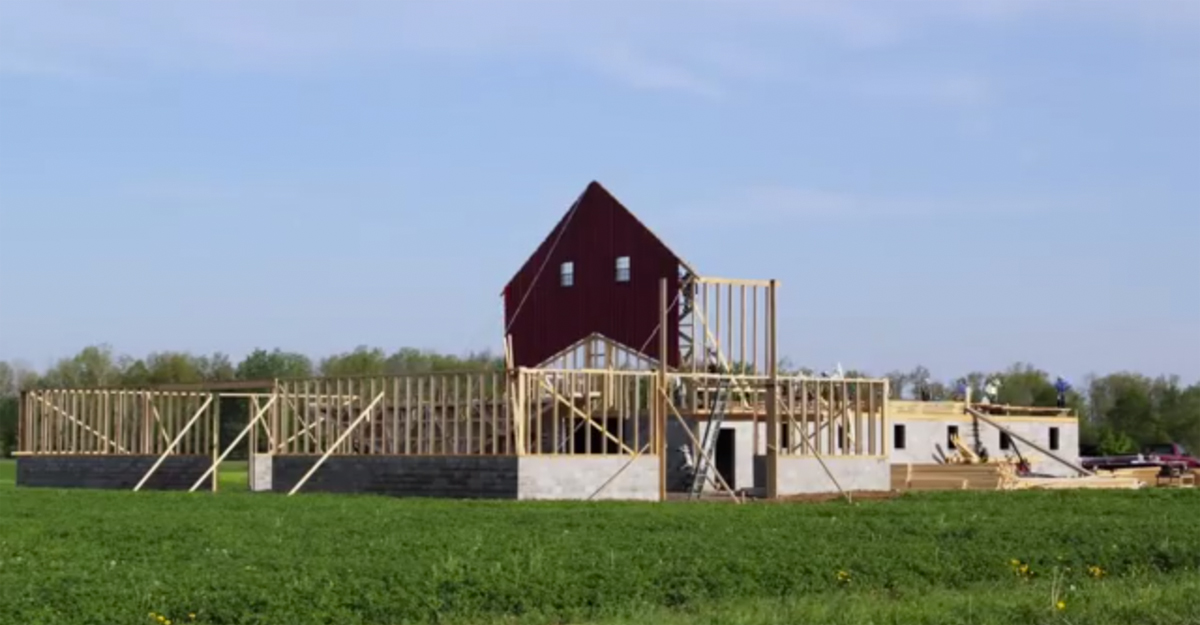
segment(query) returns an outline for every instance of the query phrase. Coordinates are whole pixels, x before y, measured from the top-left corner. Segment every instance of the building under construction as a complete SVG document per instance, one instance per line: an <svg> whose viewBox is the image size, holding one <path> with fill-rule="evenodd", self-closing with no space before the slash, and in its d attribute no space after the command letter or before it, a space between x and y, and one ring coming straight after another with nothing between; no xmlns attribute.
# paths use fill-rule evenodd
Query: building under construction
<svg viewBox="0 0 1200 625"><path fill-rule="evenodd" d="M506 368L496 372L267 380L172 388L32 390L22 395L18 448L18 484L26 486L215 490L215 470L234 450L250 446L250 488L275 492L327 491L466 498L664 500L671 497L741 494L765 497L893 489L895 465L945 464L977 452L1011 450L1045 473L1077 471L1078 419L1066 413L943 402L904 402L890 399L887 379L786 376L777 371L776 281L719 278L704 274L678 256L598 183L591 183L504 288ZM221 398L244 398L252 410L235 440L219 440Z"/></svg>

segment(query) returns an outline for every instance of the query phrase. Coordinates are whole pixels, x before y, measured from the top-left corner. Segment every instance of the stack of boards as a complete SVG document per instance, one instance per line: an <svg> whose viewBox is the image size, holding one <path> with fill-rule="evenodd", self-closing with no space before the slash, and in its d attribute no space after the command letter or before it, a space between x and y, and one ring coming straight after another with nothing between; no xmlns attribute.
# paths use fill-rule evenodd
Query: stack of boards
<svg viewBox="0 0 1200 625"><path fill-rule="evenodd" d="M896 491L965 490L999 490L1002 479L1002 468L996 464L892 464L891 469L891 488Z"/></svg>
<svg viewBox="0 0 1200 625"><path fill-rule="evenodd" d="M896 491L969 490L1072 489L1078 488L1099 489L1135 489L1155 484L1156 468L1146 479L1140 474L1114 474L1085 477L1053 477L1041 478L1016 476L1011 465L991 464L893 464L891 468L891 488Z"/></svg>

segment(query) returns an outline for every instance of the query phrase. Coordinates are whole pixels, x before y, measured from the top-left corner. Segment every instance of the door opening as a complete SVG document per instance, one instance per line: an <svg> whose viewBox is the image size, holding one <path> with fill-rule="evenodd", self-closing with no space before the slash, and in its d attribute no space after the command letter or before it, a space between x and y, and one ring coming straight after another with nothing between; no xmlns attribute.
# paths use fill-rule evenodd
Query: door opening
<svg viewBox="0 0 1200 625"><path fill-rule="evenodd" d="M737 490L735 469L736 465L736 430L732 428L722 428L718 433L715 451L715 467L724 479L731 489Z"/></svg>

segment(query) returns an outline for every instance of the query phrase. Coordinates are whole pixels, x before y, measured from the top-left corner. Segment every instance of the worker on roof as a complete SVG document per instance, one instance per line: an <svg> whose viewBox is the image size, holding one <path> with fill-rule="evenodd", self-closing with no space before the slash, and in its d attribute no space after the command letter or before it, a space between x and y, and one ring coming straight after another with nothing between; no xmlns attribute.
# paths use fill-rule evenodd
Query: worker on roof
<svg viewBox="0 0 1200 625"><path fill-rule="evenodd" d="M917 381L917 389L918 396L921 401L931 401L932 397L932 385L928 375L925 375Z"/></svg>
<svg viewBox="0 0 1200 625"><path fill-rule="evenodd" d="M991 404L998 401L998 396L1000 385L1000 381L995 377L991 377L988 381L983 390L984 392L983 403L987 404Z"/></svg>
<svg viewBox="0 0 1200 625"><path fill-rule="evenodd" d="M968 386L966 380L963 378L959 378L956 384L955 394L956 398L965 401L967 397L967 390Z"/></svg>
<svg viewBox="0 0 1200 625"><path fill-rule="evenodd" d="M1057 407L1062 408L1066 408L1066 395L1071 390L1071 386L1061 377L1057 377L1055 384L1055 388L1057 392Z"/></svg>

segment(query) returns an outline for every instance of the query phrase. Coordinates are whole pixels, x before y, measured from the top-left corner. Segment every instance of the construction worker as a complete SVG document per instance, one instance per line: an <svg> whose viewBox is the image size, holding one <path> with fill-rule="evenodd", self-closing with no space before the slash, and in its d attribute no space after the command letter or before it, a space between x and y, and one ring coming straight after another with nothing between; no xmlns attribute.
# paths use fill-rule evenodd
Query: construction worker
<svg viewBox="0 0 1200 625"><path fill-rule="evenodd" d="M966 380L961 377L957 382L955 391L955 395L958 400L966 401L967 397L967 390L968 386Z"/></svg>
<svg viewBox="0 0 1200 625"><path fill-rule="evenodd" d="M917 382L917 387L919 399L922 401L930 401L932 397L931 390L931 384L927 375Z"/></svg>
<svg viewBox="0 0 1200 625"><path fill-rule="evenodd" d="M1066 396L1072 387L1061 377L1057 377L1055 384L1055 388L1057 392L1057 408L1066 408Z"/></svg>
<svg viewBox="0 0 1200 625"><path fill-rule="evenodd" d="M1000 384L999 380L995 377L991 377L983 389L984 393L983 403L987 404L991 404L997 401Z"/></svg>

